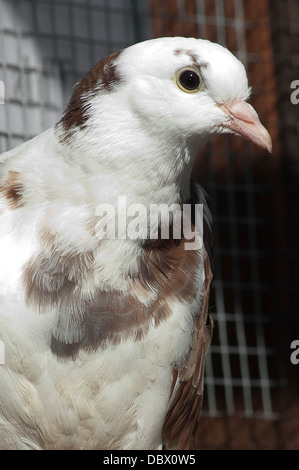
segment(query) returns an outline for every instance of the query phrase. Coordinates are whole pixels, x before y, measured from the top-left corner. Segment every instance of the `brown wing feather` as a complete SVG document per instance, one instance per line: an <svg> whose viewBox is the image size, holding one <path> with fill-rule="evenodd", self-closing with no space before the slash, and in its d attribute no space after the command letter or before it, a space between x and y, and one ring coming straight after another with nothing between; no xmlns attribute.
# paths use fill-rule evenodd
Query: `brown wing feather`
<svg viewBox="0 0 299 470"><path fill-rule="evenodd" d="M205 356L212 340L213 323L212 318L208 311L210 287L213 276L211 263L212 243L210 221L210 216L208 212L208 219L204 220L204 233L206 236L205 245L206 249L204 263L205 279L202 305L199 315L195 318L192 345L187 359L182 368L173 372L173 382L171 392L171 404L166 416L162 433L164 446L166 449L191 450L198 448L197 437L197 432L202 407L204 383L204 368ZM197 188L193 187L193 197Z"/></svg>
<svg viewBox="0 0 299 470"><path fill-rule="evenodd" d="M179 371L174 371L172 391L174 389L176 381L179 380L179 385L172 400L171 405L167 413L163 429L163 440L165 448L170 449L196 449L198 445L196 441L196 437L203 399L204 379L204 366L205 356L211 342L213 326L212 316L208 314L208 307L210 287L212 277L212 273L208 256L205 257L205 273L206 277L205 281L203 302L200 314L197 316L194 324L193 341L189 355L183 367Z"/></svg>

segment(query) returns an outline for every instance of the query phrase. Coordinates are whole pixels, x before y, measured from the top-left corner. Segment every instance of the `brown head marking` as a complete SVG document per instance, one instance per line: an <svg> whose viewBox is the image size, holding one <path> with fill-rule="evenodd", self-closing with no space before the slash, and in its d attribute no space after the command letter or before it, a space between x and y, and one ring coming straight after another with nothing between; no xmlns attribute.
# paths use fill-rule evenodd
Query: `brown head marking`
<svg viewBox="0 0 299 470"><path fill-rule="evenodd" d="M207 62L200 61L200 60L199 56L190 50L177 49L174 51L174 55L186 54L186 55L190 57L192 61L192 65L200 69L201 68L205 68L209 65L208 64Z"/></svg>
<svg viewBox="0 0 299 470"><path fill-rule="evenodd" d="M112 91L117 84L121 82L121 77L119 76L115 62L122 51L117 51L107 57L99 62L75 85L73 93L69 103L61 119L58 124L61 123L66 134L64 135L62 140L67 140L71 135L72 129L78 127L83 129L89 117L88 112L90 106L89 101L89 97L95 95L101 90L108 92Z"/></svg>

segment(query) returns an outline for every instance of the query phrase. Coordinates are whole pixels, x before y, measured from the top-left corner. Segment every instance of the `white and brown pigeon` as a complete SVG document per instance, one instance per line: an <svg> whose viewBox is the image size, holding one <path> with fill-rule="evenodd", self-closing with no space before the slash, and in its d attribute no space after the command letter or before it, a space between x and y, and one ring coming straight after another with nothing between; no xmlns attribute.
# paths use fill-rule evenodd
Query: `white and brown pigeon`
<svg viewBox="0 0 299 470"><path fill-rule="evenodd" d="M236 133L269 150L272 142L253 108L246 101L250 94L245 70L240 61L222 46L200 39L175 37L149 40L113 54L96 64L76 86L66 111L57 125L0 157L0 340L5 352L5 361L0 367L0 448L5 449L123 449L194 449L202 398L204 357L210 342L211 324L208 313L209 288L212 277L211 221L203 190L189 179L194 159L201 145L218 133ZM203 239L193 216L190 230L201 243L187 247L190 231L174 237L174 215L161 211L155 227L147 216L152 206L168 208L174 204L182 210L189 205L204 204ZM127 224L111 236L111 217L103 225L103 207L114 209L116 225L121 220ZM126 232L138 207L145 208L130 234ZM124 219L124 203L131 208L128 218ZM161 232L168 223L169 236L162 237Z"/></svg>

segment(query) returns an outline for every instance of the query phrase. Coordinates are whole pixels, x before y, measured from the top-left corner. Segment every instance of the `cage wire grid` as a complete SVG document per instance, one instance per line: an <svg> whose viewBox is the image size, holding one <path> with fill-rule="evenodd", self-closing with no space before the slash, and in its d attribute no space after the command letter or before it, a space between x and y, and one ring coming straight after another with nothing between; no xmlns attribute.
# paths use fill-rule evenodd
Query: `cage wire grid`
<svg viewBox="0 0 299 470"><path fill-rule="evenodd" d="M289 409L287 404L290 388L288 351L291 325L299 326L297 318L289 306L287 254L287 237L285 233L287 214L287 198L284 187L288 166L282 162L280 117L277 113L283 90L277 91L275 55L285 64L277 52L280 46L276 44L272 52L272 36L277 32L287 35L279 20L278 0L270 3L266 0L262 0L253 8L243 0L111 0L0 0L0 79L5 83L5 105L0 105L0 152L10 149L51 126L58 120L71 94L73 85L100 59L135 42L158 36L175 35L204 37L228 47L246 64L253 87L252 100L265 124L270 130L274 143L274 159L270 164L262 153L249 144L223 136L205 147L200 153L194 172L197 178L209 193L214 222L214 234L216 265L211 298L211 309L216 327L212 344L206 359L205 396L201 432L199 429L199 445L233 447L231 434L218 431L218 444L212 444L209 439L208 426L229 427L230 419L263 419L276 424L282 422ZM263 446L252 430L244 434L244 427L251 428L247 421L242 421L244 441L235 445ZM281 432L272 436L273 428L267 427L273 441L267 445L288 447ZM299 447L298 438L293 438L291 445ZM293 27L298 26L292 15ZM264 435L259 427L259 436ZM295 2L289 0L289 7ZM293 293L297 289L294 282Z"/></svg>

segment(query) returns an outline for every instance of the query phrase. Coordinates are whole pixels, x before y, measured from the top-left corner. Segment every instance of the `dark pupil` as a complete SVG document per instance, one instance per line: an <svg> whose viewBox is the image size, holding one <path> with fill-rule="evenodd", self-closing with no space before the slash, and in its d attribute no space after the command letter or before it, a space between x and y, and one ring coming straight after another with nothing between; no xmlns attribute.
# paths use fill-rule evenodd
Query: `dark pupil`
<svg viewBox="0 0 299 470"><path fill-rule="evenodd" d="M200 83L200 81L199 77L196 73L195 71L190 70L186 70L181 74L180 78L180 82L183 87L188 90L193 90L197 89Z"/></svg>

